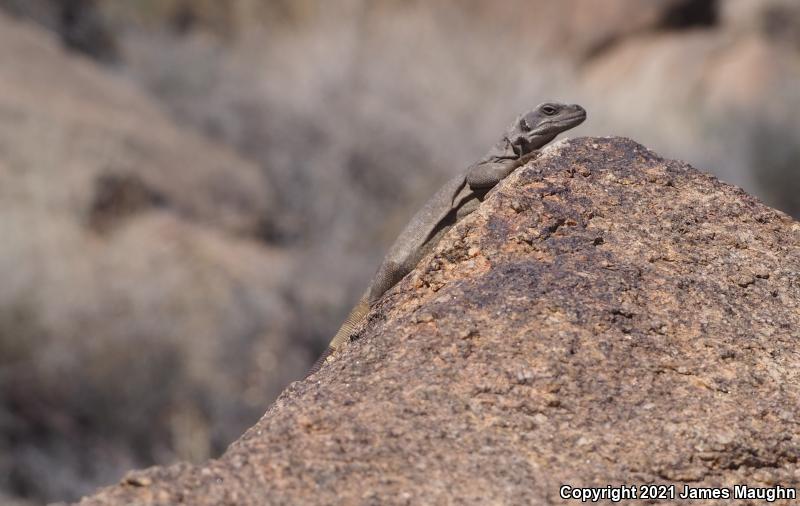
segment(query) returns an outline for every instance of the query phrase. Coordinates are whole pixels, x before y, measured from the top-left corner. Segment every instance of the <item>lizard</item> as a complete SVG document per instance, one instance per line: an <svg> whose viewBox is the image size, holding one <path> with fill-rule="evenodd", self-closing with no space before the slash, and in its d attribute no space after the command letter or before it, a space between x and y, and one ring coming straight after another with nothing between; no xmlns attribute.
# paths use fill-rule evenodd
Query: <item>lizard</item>
<svg viewBox="0 0 800 506"><path fill-rule="evenodd" d="M480 160L446 182L411 219L389 249L376 273L363 295L342 324L325 351L310 369L307 376L318 371L330 355L350 339L353 331L381 296L415 268L417 264L457 222L474 211L496 185L515 170L535 157L540 149L562 132L577 126L586 119L586 111L580 105L546 102L518 117L506 130L503 136Z"/></svg>

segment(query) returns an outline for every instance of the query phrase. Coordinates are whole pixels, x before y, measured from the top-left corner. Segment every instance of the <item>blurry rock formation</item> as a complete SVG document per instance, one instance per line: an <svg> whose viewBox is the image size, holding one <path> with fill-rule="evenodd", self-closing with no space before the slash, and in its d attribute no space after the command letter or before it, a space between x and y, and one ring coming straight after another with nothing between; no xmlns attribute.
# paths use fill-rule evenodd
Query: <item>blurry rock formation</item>
<svg viewBox="0 0 800 506"><path fill-rule="evenodd" d="M217 453L262 413L265 406L313 357L304 343L289 340L290 308L282 294L290 264L285 251L266 245L260 233L270 218L273 192L259 168L220 144L177 126L152 100L118 77L109 76L90 62L65 53L51 38L0 16L0 210L0 487L12 494L50 500L77 496L100 483L114 480L127 468L180 458L206 458Z"/></svg>

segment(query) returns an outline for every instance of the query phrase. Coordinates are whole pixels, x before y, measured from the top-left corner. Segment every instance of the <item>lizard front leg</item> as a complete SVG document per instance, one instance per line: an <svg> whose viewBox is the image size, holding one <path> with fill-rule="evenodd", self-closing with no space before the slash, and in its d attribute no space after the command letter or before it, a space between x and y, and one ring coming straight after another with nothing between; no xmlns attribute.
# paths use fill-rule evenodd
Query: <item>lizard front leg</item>
<svg viewBox="0 0 800 506"><path fill-rule="evenodd" d="M507 160L480 162L469 169L466 175L466 181L470 189L486 189L494 187L497 183L508 175L516 168L512 163L516 160L511 159Z"/></svg>
<svg viewBox="0 0 800 506"><path fill-rule="evenodd" d="M537 156L539 151L532 151L521 156L515 159L508 159L497 161L479 163L472 167L468 170L466 180L471 190L493 190L496 185L515 170Z"/></svg>
<svg viewBox="0 0 800 506"><path fill-rule="evenodd" d="M534 158L538 153L538 151L533 151L516 158L512 158L480 162L471 167L467 172L466 177L466 181L471 189L487 189L492 188L511 173L517 168Z"/></svg>

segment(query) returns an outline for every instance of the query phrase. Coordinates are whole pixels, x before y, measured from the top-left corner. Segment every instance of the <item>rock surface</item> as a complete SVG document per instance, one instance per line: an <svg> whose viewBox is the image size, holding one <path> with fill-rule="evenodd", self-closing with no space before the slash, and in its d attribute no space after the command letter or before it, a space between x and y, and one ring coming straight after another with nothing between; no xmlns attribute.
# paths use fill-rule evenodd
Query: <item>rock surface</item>
<svg viewBox="0 0 800 506"><path fill-rule="evenodd" d="M553 144L537 159L510 176L477 212L453 229L431 255L380 302L355 341L316 375L287 389L265 416L222 456L203 465L182 464L130 473L122 482L82 501L81 505L144 504L537 504L560 503L559 486L658 483L800 487L798 420L800 416L800 224L741 191L680 162L666 160L625 138L582 138Z"/></svg>

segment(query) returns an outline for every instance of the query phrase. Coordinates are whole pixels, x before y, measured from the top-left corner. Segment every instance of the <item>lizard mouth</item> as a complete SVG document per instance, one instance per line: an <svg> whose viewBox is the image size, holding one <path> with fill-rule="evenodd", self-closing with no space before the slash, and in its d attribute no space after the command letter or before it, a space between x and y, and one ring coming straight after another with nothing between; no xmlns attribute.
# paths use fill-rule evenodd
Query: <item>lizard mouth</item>
<svg viewBox="0 0 800 506"><path fill-rule="evenodd" d="M532 132L534 135L550 133L553 129L560 131L574 127L583 122L587 117L585 110L582 109L566 117L555 118L542 124L539 128Z"/></svg>

